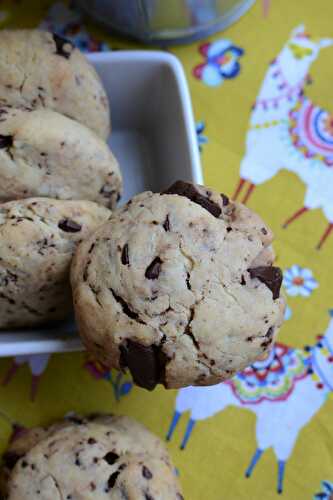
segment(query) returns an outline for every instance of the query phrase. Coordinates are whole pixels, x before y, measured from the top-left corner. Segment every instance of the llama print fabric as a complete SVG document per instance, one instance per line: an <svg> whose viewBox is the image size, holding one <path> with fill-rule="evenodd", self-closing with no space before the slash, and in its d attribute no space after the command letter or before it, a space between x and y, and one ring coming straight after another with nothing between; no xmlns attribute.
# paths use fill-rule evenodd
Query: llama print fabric
<svg viewBox="0 0 333 500"><path fill-rule="evenodd" d="M151 393L133 385L130 375L111 372L84 353L56 355L20 356L0 360L0 453L5 447L8 439L27 427L46 423L74 411L81 413L104 411L136 417L166 441L184 488L184 498L192 500L268 500L329 499L333 498L333 203L333 27L332 23L333 7L331 0L292 2L288 0L258 0L242 19L225 31L190 45L169 48L183 63L192 96L198 142L206 184L244 202L263 216L276 234L277 265L284 270L283 288L288 302L285 322L276 345L269 358L246 368L231 380L212 387L201 387L167 391L160 386ZM83 19L69 2L30 1L28 16L21 13L26 2L18 0L0 4L0 27L44 27L68 37L84 52L144 48L138 44L110 36L107 32Z"/></svg>

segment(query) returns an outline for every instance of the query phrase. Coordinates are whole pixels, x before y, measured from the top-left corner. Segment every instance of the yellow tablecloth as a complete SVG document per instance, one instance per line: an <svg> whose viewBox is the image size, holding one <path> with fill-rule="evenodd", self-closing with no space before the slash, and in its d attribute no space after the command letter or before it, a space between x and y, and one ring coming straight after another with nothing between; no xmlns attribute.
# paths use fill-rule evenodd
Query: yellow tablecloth
<svg viewBox="0 0 333 500"><path fill-rule="evenodd" d="M260 0L240 21L224 32L198 43L170 49L183 62L191 90L206 184L244 200L267 220L276 234L277 263L285 272L284 287L289 304L278 344L269 360L252 366L227 383L212 387L169 391L159 388L152 393L132 386L129 376L106 373L83 354L72 354L0 360L0 451L5 447L14 423L29 426L48 422L71 411L82 412L106 411L129 414L138 418L163 439L169 438L168 445L179 472L186 500L276 499L278 489L286 499L322 498L332 499L333 491L333 262L333 144L333 103L332 99L333 59L333 3L329 0L310 1ZM82 24L80 17L64 3L22 1L0 2L0 21L3 27L34 27L41 24L72 38L82 50L105 50L139 46L113 38L95 26Z"/></svg>

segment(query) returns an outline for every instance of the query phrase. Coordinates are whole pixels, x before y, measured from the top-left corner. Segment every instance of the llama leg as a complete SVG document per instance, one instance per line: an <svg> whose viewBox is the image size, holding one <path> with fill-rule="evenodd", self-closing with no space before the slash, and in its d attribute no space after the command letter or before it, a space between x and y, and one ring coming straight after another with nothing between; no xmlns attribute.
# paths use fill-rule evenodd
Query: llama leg
<svg viewBox="0 0 333 500"><path fill-rule="evenodd" d="M242 178L241 177L234 193L232 197L233 200L236 200L242 190L243 187L246 182L246 180Z"/></svg>
<svg viewBox="0 0 333 500"><path fill-rule="evenodd" d="M249 478L251 475L257 463L261 457L264 450L257 448L251 460L250 464L247 469L245 473L245 477Z"/></svg>
<svg viewBox="0 0 333 500"><path fill-rule="evenodd" d="M298 210L290 217L285 221L282 227L286 229L289 225L291 223L301 216L303 214L308 211L308 208L304 206Z"/></svg>
<svg viewBox="0 0 333 500"><path fill-rule="evenodd" d="M170 441L174 432L175 429L181 416L181 413L177 411L175 411L166 437L167 442L168 441Z"/></svg>
<svg viewBox="0 0 333 500"><path fill-rule="evenodd" d="M282 460L279 460L278 463L278 478L277 491L280 495L282 493L283 489L283 483L285 471L285 468L286 462Z"/></svg>
<svg viewBox="0 0 333 500"><path fill-rule="evenodd" d="M321 238L316 248L319 250L321 249L324 243L329 236L330 234L333 230L333 223L329 223L329 224L326 229Z"/></svg>
<svg viewBox="0 0 333 500"><path fill-rule="evenodd" d="M194 420L190 418L188 423L187 426L183 440L180 447L181 450L184 450L189 439L195 424L195 420Z"/></svg>
<svg viewBox="0 0 333 500"><path fill-rule="evenodd" d="M13 378L18 370L20 365L15 362L15 360L12 360L12 362L4 377L2 381L2 385L4 386L8 384Z"/></svg>
<svg viewBox="0 0 333 500"><path fill-rule="evenodd" d="M250 197L250 196L252 193L255 187L255 184L251 183L249 186L247 191L242 201L243 204L246 204Z"/></svg>
<svg viewBox="0 0 333 500"><path fill-rule="evenodd" d="M269 12L270 8L270 0L263 0L262 5L262 13L264 18L268 17Z"/></svg>

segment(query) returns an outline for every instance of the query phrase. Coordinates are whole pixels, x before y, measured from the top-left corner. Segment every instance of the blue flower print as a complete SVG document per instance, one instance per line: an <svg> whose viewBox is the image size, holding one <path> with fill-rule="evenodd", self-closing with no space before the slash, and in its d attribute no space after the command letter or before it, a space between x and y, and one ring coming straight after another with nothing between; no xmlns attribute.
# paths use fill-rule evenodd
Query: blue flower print
<svg viewBox="0 0 333 500"><path fill-rule="evenodd" d="M285 288L288 295L293 296L298 296L309 297L312 293L318 286L318 282L314 279L312 271L309 269L300 267L300 266L295 264L285 271L284 275L283 284Z"/></svg>
<svg viewBox="0 0 333 500"><path fill-rule="evenodd" d="M193 70L193 75L204 82L207 86L217 86L222 84L225 79L231 79L236 77L240 71L240 65L238 59L243 55L244 51L243 49L234 45L230 40L222 39L209 43L205 43L199 47L199 52L205 57L205 62L197 65Z"/></svg>
<svg viewBox="0 0 333 500"><path fill-rule="evenodd" d="M331 500L333 497L333 482L327 481L322 481L321 484L321 491L314 496L312 500Z"/></svg>

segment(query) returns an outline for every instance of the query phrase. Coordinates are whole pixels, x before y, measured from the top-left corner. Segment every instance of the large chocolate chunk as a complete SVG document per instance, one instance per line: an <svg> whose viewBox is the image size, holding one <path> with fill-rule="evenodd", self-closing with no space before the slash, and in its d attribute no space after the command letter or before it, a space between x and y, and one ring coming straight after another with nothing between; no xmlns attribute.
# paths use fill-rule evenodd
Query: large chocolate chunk
<svg viewBox="0 0 333 500"><path fill-rule="evenodd" d="M0 149L5 149L11 147L13 144L13 136L9 135L0 135Z"/></svg>
<svg viewBox="0 0 333 500"><path fill-rule="evenodd" d="M174 194L185 197L189 199L193 202L201 206L218 219L221 214L221 209L219 205L207 197L202 194L197 190L196 186L190 183L182 181L177 181L165 191L161 194Z"/></svg>
<svg viewBox="0 0 333 500"><path fill-rule="evenodd" d="M119 455L111 451L107 453L106 454L103 458L109 465L113 465L119 458Z"/></svg>
<svg viewBox="0 0 333 500"><path fill-rule="evenodd" d="M161 350L159 346L152 345L150 346L146 346L130 340L127 340L125 344L120 347L121 354L120 363L122 367L128 367L135 383L139 386L152 391L158 383L163 383L165 376L165 366L167 358Z"/></svg>
<svg viewBox="0 0 333 500"><path fill-rule="evenodd" d="M123 265L128 265L129 263L129 257L128 248L128 244L126 243L123 248L122 250L121 257L121 261Z"/></svg>
<svg viewBox="0 0 333 500"><path fill-rule="evenodd" d="M160 273L162 261L161 260L159 257L156 257L147 268L145 272L145 277L148 279L153 280L157 279Z"/></svg>
<svg viewBox="0 0 333 500"><path fill-rule="evenodd" d="M73 50L74 46L71 41L68 40L60 36L55 33L53 33L53 39L55 43L56 47L56 54L63 57L67 59L69 59Z"/></svg>
<svg viewBox="0 0 333 500"><path fill-rule="evenodd" d="M153 475L151 471L144 465L143 464L142 470L142 474L144 478L148 480L152 479Z"/></svg>
<svg viewBox="0 0 333 500"><path fill-rule="evenodd" d="M70 219L63 219L58 223L58 227L63 231L66 232L70 232L75 233L80 231L82 227L81 225Z"/></svg>
<svg viewBox="0 0 333 500"><path fill-rule="evenodd" d="M279 298L281 285L282 283L283 277L281 269L277 267L267 266L259 266L259 267L247 269L251 278L257 278L267 286L272 292L274 300Z"/></svg>
<svg viewBox="0 0 333 500"><path fill-rule="evenodd" d="M105 491L107 492L112 489L115 485L117 479L120 473L120 471L118 470L114 472L109 476L107 483L107 487Z"/></svg>

